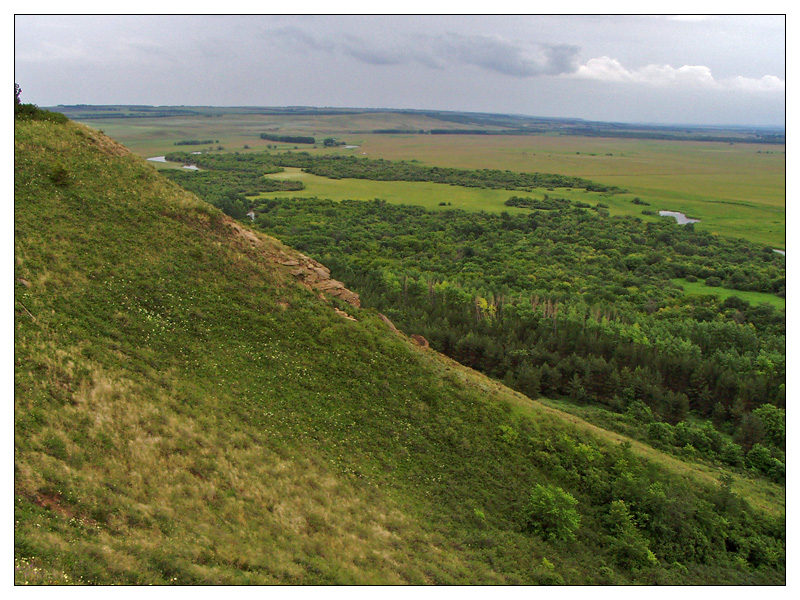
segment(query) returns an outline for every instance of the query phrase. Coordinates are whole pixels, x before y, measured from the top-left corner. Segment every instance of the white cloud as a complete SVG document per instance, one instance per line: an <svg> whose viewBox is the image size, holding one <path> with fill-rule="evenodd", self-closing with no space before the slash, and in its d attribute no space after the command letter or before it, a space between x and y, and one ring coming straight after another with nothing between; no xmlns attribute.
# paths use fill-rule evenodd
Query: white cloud
<svg viewBox="0 0 800 600"><path fill-rule="evenodd" d="M727 80L727 84L732 88L745 91L764 92L778 92L785 93L785 81L775 76L768 75L759 79L747 78L739 76Z"/></svg>
<svg viewBox="0 0 800 600"><path fill-rule="evenodd" d="M607 57L601 57L588 60L586 64L579 67L572 77L584 79L590 79L617 82L632 81L634 77L632 73L624 68L618 60Z"/></svg>
<svg viewBox="0 0 800 600"><path fill-rule="evenodd" d="M686 84L707 87L714 87L717 85L708 67L696 65L685 65L678 68L677 69L669 65L647 65L635 73L635 79L649 84L659 86L677 84Z"/></svg>
<svg viewBox="0 0 800 600"><path fill-rule="evenodd" d="M709 89L723 89L753 92L785 92L785 81L770 75L757 79L740 76L726 79L715 79L710 69L701 65L686 65L676 68L670 65L651 64L635 70L628 69L615 59L605 56L589 60L572 74L564 76L575 78L609 82L638 84L656 87L691 86Z"/></svg>

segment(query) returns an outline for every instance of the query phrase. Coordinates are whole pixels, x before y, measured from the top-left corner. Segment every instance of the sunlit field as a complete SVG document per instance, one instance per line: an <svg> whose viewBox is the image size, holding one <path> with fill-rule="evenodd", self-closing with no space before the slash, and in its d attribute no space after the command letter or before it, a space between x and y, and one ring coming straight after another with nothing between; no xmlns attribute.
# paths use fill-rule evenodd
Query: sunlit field
<svg viewBox="0 0 800 600"><path fill-rule="evenodd" d="M757 305L765 302L771 304L779 309L785 309L786 303L785 299L773 294L754 291L732 290L721 287L715 287L707 285L701 281L697 281L691 282L684 279L674 279L673 282L682 287L687 295L697 296L704 295L712 295L717 296L723 300L733 296L743 299L753 305Z"/></svg>
<svg viewBox="0 0 800 600"><path fill-rule="evenodd" d="M387 181L379 181L356 179L332 179L302 172L299 168L285 168L285 172L268 176L272 178L300 181L305 185L305 189L297 192L274 192L260 194L260 198L286 197L311 198L315 197L336 200L370 200L379 198L395 204L406 204L422 206L428 209L459 209L474 211L521 213L530 212L526 209L506 206L504 202L513 196L542 196L541 192L532 194L505 190L474 188L427 182ZM555 197L562 197L583 201L590 204L607 203L610 195L580 190L569 190L560 188L548 193Z"/></svg>

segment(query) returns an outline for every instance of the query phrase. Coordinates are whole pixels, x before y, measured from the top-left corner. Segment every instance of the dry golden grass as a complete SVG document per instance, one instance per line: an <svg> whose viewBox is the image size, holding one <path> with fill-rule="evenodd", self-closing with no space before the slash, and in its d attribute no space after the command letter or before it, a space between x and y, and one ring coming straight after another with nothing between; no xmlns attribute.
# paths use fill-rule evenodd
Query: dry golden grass
<svg viewBox="0 0 800 600"><path fill-rule="evenodd" d="M467 570L454 555L443 553L431 537L386 494L336 475L311 448L296 456L291 448L271 442L281 432L235 429L213 408L226 402L224 394L210 400L204 415L186 414L172 390L141 385L106 370L82 364L90 372L55 419L26 443L44 448L56 437L64 443L66 461L43 452L27 452L17 461L16 494L47 506L54 518L81 521L81 527L97 529L95 542L82 540L85 552L96 556L108 572L135 578L147 572L145 557L163 547L186 560L185 571L175 577L215 583L233 582L233 571L251 571L252 583L304 582L307 561L318 560L337 572L328 576L350 583L424 583L424 572L408 560L421 546L457 571ZM63 380L76 376L79 367L68 357L79 352L53 353L49 369ZM60 578L60 574L36 565L19 577L34 583ZM66 537L49 534L48 543L54 548L68 544ZM82 443L73 441L78 423ZM101 448L87 453L87 445ZM54 478L64 485L53 487Z"/></svg>

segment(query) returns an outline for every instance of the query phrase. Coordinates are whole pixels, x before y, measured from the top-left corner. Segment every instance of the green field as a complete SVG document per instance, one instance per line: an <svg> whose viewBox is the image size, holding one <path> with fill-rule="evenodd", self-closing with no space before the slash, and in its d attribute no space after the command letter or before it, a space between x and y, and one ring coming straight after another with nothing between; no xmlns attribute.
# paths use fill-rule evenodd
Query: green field
<svg viewBox="0 0 800 600"><path fill-rule="evenodd" d="M781 310L785 310L786 300L774 294L752 291L733 290L721 287L710 286L701 281L690 282L685 279L674 279L673 283L683 288L686 294L691 296L710 295L716 296L723 300L733 296L743 299L752 305L756 305L764 303L770 304Z"/></svg>
<svg viewBox="0 0 800 600"><path fill-rule="evenodd" d="M718 234L737 237L785 250L785 145L588 137L549 134L516 136L498 135L383 135L368 133L379 128L431 129L437 127L452 128L456 125L424 116L395 113L364 113L347 115L278 115L232 114L154 118L94 119L86 121L142 156L149 157L186 149L247 152L265 150L269 144L280 150L297 149L317 153L357 153L372 158L415 160L428 165L473 169L507 169L513 171L555 173L581 177L625 188L631 193L606 200L612 214L641 215L641 210L676 210L701 220L696 227ZM333 136L359 149L329 148L274 143L259 139L260 133L269 132L284 134L313 135L318 138ZM191 139L216 141L207 147L175 146L175 142ZM485 207L476 198L464 205L491 211L496 204L494 195L489 195ZM438 206L441 196L421 201L417 191L415 203ZM650 204L643 207L629 203L635 196ZM355 187L348 197L358 197L366 191ZM391 193L371 194L389 198Z"/></svg>
<svg viewBox="0 0 800 600"><path fill-rule="evenodd" d="M383 199L391 203L423 206L427 209L460 209L472 211L521 213L530 212L525 209L505 206L505 202L509 197L517 195L540 195L514 191L474 188L427 182L387 181L378 181L358 179L332 179L302 172L299 168L285 168L285 172L267 176L276 179L286 179L303 182L305 190L289 193L292 197L305 198L323 198L339 201L348 199L361 200ZM608 204L608 195L580 190L558 189L550 194L560 197L583 201L593 205L599 202ZM259 198L286 197L287 192L262 193Z"/></svg>

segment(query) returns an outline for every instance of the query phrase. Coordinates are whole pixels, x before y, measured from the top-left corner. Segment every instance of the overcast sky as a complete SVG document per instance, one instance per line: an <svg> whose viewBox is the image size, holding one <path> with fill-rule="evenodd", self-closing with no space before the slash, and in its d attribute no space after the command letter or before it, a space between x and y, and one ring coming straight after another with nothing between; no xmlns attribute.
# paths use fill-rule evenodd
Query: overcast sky
<svg viewBox="0 0 800 600"><path fill-rule="evenodd" d="M15 80L23 89L22 100L44 106L63 104L109 104L381 107L493 112L627 122L758 125L785 126L785 18L781 16L420 16L28 16L15 16Z"/></svg>

